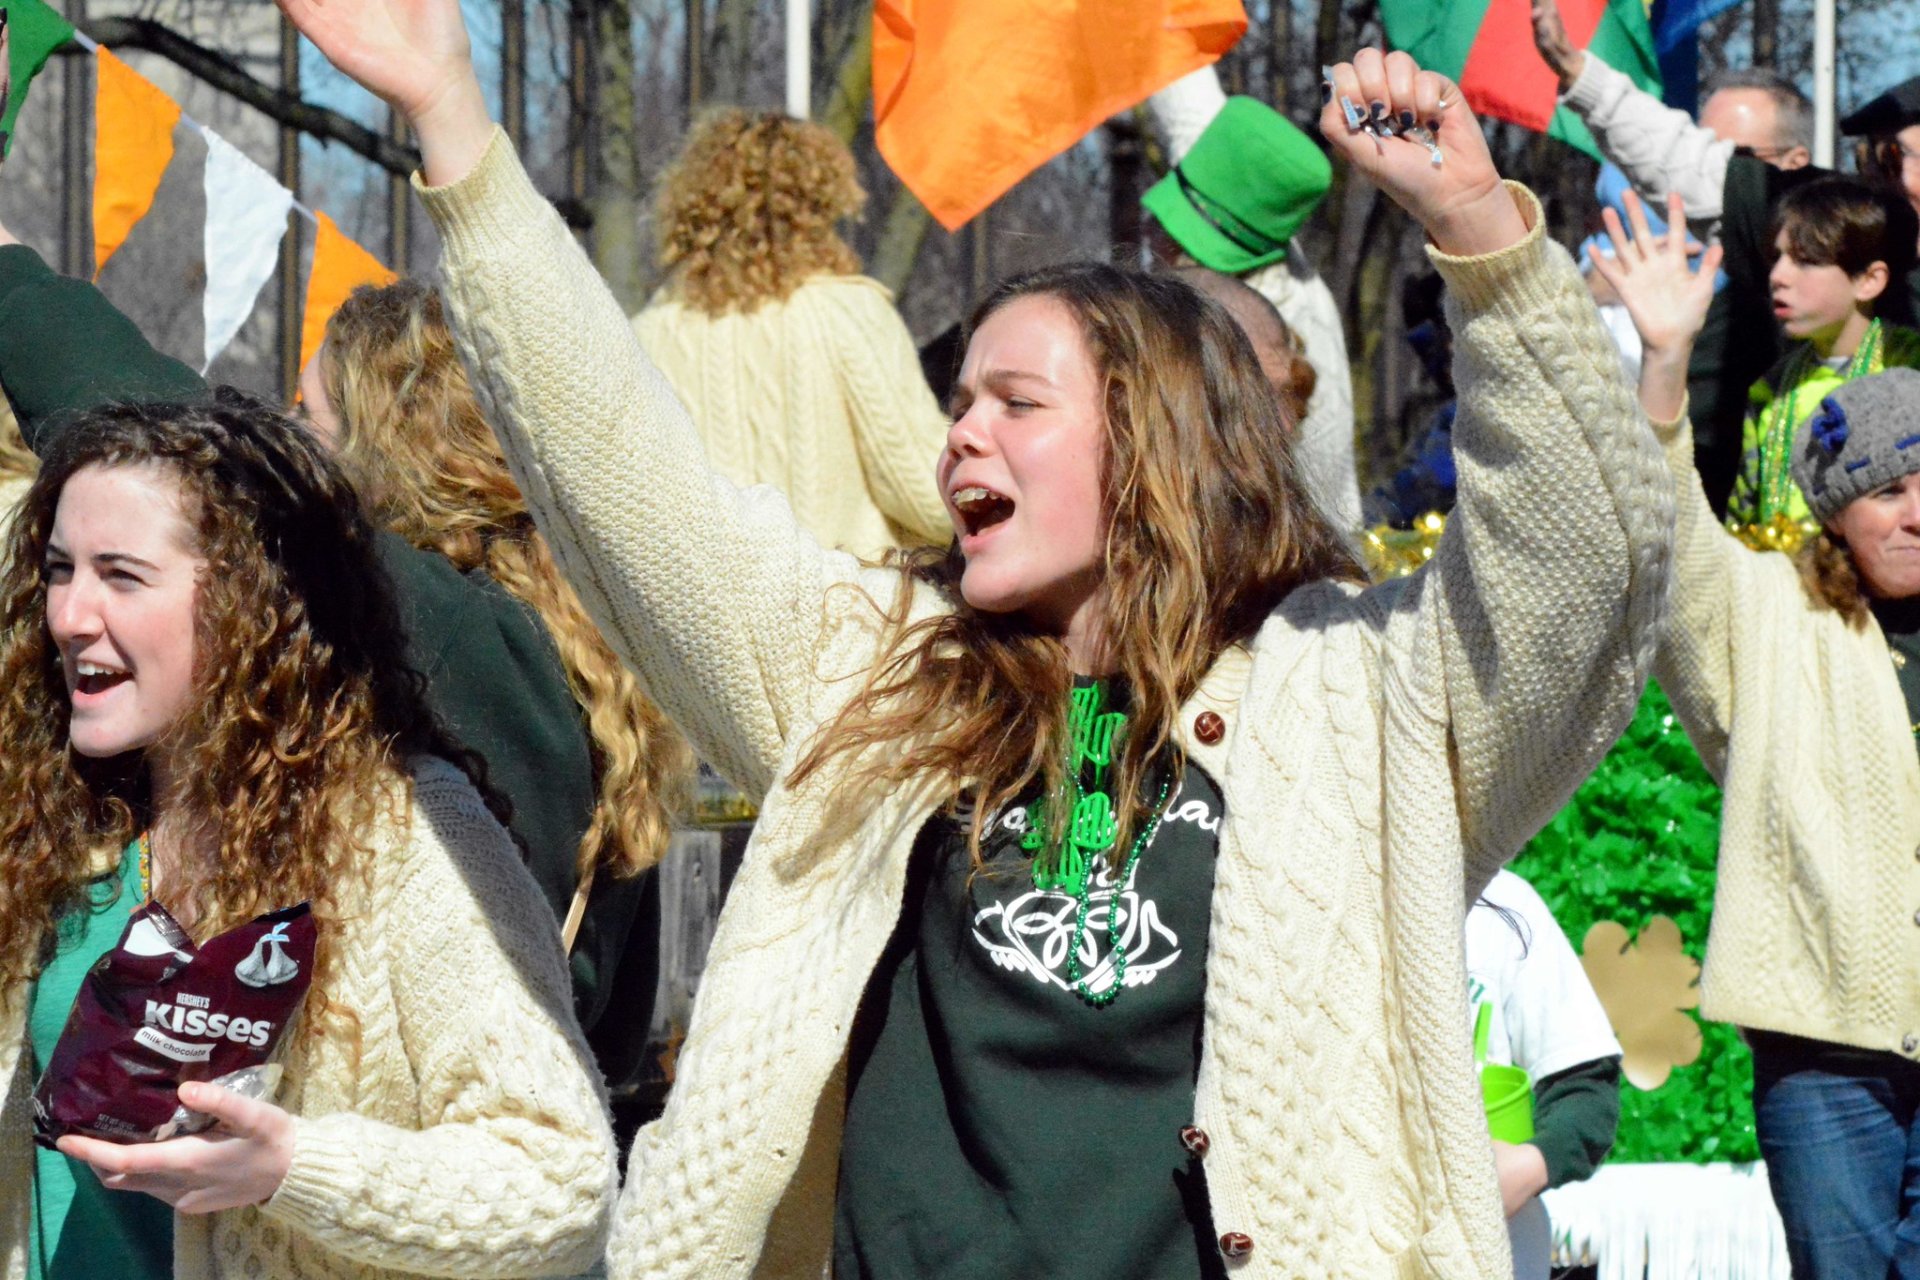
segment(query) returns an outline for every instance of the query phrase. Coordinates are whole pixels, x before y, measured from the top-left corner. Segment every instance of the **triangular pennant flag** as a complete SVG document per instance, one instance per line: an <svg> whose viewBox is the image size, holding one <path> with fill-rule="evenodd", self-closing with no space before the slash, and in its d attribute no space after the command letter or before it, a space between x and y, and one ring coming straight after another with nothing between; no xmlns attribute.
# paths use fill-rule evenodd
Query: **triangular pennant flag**
<svg viewBox="0 0 1920 1280"><path fill-rule="evenodd" d="M7 5L9 40L9 68L11 75L11 89L8 101L0 105L0 131L7 135L9 148L16 117L25 100L31 82L54 50L72 38L73 27L41 0L10 0Z"/></svg>
<svg viewBox="0 0 1920 1280"><path fill-rule="evenodd" d="M294 195L260 167L211 130L202 130L208 149L204 180L207 218L203 235L207 281L203 303L205 363L202 374L230 341L253 308L256 295L276 266L279 243L286 230Z"/></svg>
<svg viewBox="0 0 1920 1280"><path fill-rule="evenodd" d="M148 212L174 151L172 135L182 111L172 99L102 46L96 50L95 183L93 207L96 277L136 223Z"/></svg>
<svg viewBox="0 0 1920 1280"><path fill-rule="evenodd" d="M355 288L364 284L383 286L397 280L397 275L341 231L325 213L316 213L317 231L306 295L300 362L303 370L323 342L328 320Z"/></svg>
<svg viewBox="0 0 1920 1280"><path fill-rule="evenodd" d="M1599 150L1577 114L1557 104L1557 78L1538 53L1532 33L1530 0L1381 0L1382 19L1390 44L1409 53L1424 67L1456 78L1466 99L1477 113L1506 120L1560 139L1598 158ZM1569 37L1577 47L1589 49L1657 97L1661 91L1660 74L1644 0L1556 0Z"/></svg>
<svg viewBox="0 0 1920 1280"><path fill-rule="evenodd" d="M873 23L873 84L877 147L903 182L949 231L963 224L1043 163L1070 147L1108 117L1135 105L1183 75L1218 59L1247 29L1242 0L876 0Z"/></svg>

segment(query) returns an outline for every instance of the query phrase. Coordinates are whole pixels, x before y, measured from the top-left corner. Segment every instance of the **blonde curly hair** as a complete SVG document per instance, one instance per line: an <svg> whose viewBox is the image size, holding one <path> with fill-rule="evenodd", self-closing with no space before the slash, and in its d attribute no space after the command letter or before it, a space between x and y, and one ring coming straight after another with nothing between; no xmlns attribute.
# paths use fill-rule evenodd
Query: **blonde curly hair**
<svg viewBox="0 0 1920 1280"><path fill-rule="evenodd" d="M693 126L678 156L660 178L655 206L658 265L672 271L667 288L669 296L709 315L748 310L788 297L810 275L858 273L859 259L835 229L838 220L856 215L866 202L849 149L827 128L776 113L721 107L702 116Z"/></svg>
<svg viewBox="0 0 1920 1280"><path fill-rule="evenodd" d="M554 641L576 699L587 717L598 802L580 849L577 870L582 882L604 869L621 878L651 867L665 851L675 816L691 807L692 751L611 650L560 571L535 525L458 358L437 291L417 280L404 279L386 287L359 287L330 319L321 359L321 379L340 422L339 457L379 521L417 547L442 554L463 572L479 568L538 614Z"/></svg>

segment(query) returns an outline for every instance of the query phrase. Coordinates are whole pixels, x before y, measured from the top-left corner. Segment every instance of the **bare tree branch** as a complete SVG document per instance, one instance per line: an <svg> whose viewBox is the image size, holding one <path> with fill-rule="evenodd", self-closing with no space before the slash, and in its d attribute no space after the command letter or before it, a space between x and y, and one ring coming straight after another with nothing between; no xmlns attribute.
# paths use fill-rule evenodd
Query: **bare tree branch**
<svg viewBox="0 0 1920 1280"><path fill-rule="evenodd" d="M336 142L389 172L405 177L420 166L417 149L400 144L336 111L310 104L254 77L228 56L194 41L156 20L136 17L104 17L84 23L88 36L116 50L140 49L163 57L203 82L251 106L272 119L325 142Z"/></svg>

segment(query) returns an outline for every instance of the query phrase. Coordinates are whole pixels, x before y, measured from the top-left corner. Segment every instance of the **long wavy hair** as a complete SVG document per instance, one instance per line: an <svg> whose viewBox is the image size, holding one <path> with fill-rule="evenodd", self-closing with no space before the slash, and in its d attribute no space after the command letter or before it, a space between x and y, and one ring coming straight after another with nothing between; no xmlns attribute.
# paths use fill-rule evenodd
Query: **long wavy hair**
<svg viewBox="0 0 1920 1280"><path fill-rule="evenodd" d="M719 107L697 119L677 157L659 179L655 204L657 261L671 272L668 294L699 311L715 315L752 309L788 296L813 274L856 274L859 259L836 231L837 221L858 214L866 200L849 149L827 128L778 113Z"/></svg>
<svg viewBox="0 0 1920 1280"><path fill-rule="evenodd" d="M208 834L215 852L167 866L166 901L201 939L280 907L311 900L320 931L308 1029L327 1011L343 904L376 856L369 841L380 823L407 820L407 756L430 752L456 761L489 794L477 762L448 742L425 705L422 680L407 667L400 617L354 489L307 431L259 401L223 390L210 405L109 407L92 411L70 425L48 451L8 536L0 594L6 621L0 651L0 805L0 981L30 978L51 954L57 917L84 900L99 852L119 850L153 821L156 798L178 807L188 829ZM69 747L70 702L59 652L49 632L43 564L60 496L69 479L85 467L152 467L179 483L182 513L205 565L194 590L194 700L155 747L179 762L182 795L155 798L140 753L91 760Z"/></svg>
<svg viewBox="0 0 1920 1280"><path fill-rule="evenodd" d="M1053 298L1074 317L1103 387L1106 434L1101 478L1106 528L1101 592L1107 650L1132 702L1113 791L1120 820L1112 855L1118 861L1148 805L1146 778L1169 755L1177 712L1226 648L1250 638L1290 591L1318 579L1365 580L1360 565L1304 492L1280 407L1244 334L1226 311L1181 281L1098 264L1047 267L1003 282L969 320L969 334L1015 299ZM886 784L930 774L977 795L969 841L977 862L985 821L1039 777L1056 797L1065 793L1071 675L1064 644L1018 615L969 608L959 592L965 561L955 545L894 553L904 579L930 585L952 609L912 622L908 590L886 608L887 639L863 686L809 747L793 775L800 782L840 757L858 758L855 779ZM1047 805L1056 838L1067 806Z"/></svg>
<svg viewBox="0 0 1920 1280"><path fill-rule="evenodd" d="M358 288L333 316L322 352L322 381L340 424L339 457L370 505L376 520L417 547L440 554L464 572L479 569L535 611L552 637L588 726L598 803L577 857L582 880L602 869L620 877L635 874L655 864L665 851L674 818L688 805L693 753L609 647L554 561L547 542L537 530L458 358L437 292L411 278L380 288Z"/></svg>

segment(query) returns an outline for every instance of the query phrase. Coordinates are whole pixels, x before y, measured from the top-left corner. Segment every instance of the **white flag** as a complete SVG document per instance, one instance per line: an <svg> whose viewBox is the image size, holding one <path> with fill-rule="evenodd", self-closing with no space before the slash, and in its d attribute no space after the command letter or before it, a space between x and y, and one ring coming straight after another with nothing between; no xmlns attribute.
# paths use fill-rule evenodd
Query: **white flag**
<svg viewBox="0 0 1920 1280"><path fill-rule="evenodd" d="M202 128L208 148L205 176L206 219L204 244L207 281L204 300L205 358L203 374L233 337L250 312L259 291L277 264L279 242L285 233L294 195L264 170L219 136Z"/></svg>

